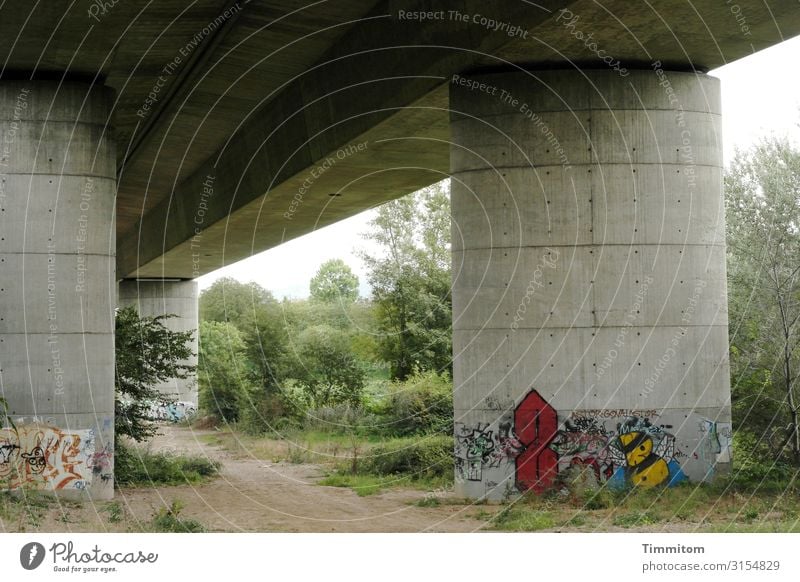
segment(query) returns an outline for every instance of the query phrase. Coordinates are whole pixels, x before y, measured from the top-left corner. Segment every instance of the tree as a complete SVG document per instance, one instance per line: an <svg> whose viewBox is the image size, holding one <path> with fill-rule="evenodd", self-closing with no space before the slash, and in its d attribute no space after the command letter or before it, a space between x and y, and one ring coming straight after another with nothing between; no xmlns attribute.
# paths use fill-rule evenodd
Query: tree
<svg viewBox="0 0 800 582"><path fill-rule="evenodd" d="M249 380L250 384L260 387L266 392L273 392L277 390L285 365L287 342L287 324L282 306L269 291L254 282L242 283L231 278L223 278L218 280L200 295L200 319L204 321L229 322L238 329L245 346L245 355L250 364L246 368L250 376Z"/></svg>
<svg viewBox="0 0 800 582"><path fill-rule="evenodd" d="M310 280L310 295L313 300L327 303L340 302L346 305L355 301L358 297L359 282L357 277L342 259L332 259L322 264L314 277Z"/></svg>
<svg viewBox="0 0 800 582"><path fill-rule="evenodd" d="M260 307L275 300L270 292L254 282L242 283L230 277L225 277L217 280L207 289L202 292L199 304L200 319L205 321L232 322L242 333L250 325Z"/></svg>
<svg viewBox="0 0 800 582"><path fill-rule="evenodd" d="M116 315L115 418L115 431L118 436L127 436L139 443L155 435L156 427L149 419L149 410L152 404L168 404L174 400L157 389L158 385L175 378L185 380L196 368L184 362L193 355L190 344L194 331L180 332L169 330L162 322L174 316L140 317L134 307L128 307L118 311Z"/></svg>
<svg viewBox="0 0 800 582"><path fill-rule="evenodd" d="M305 385L315 406L327 406L346 403L356 407L360 404L365 381L365 371L352 352L347 334L328 325L323 324L311 327L301 332L297 339L297 367L293 376Z"/></svg>
<svg viewBox="0 0 800 582"><path fill-rule="evenodd" d="M199 380L199 403L201 408L225 422L236 422L239 418L241 409L247 404L249 390L249 378L252 372L248 367L249 363L246 358L246 347L241 333L233 324L226 322L203 321L200 325L200 341L198 382Z"/></svg>
<svg viewBox="0 0 800 582"><path fill-rule="evenodd" d="M380 252L375 254L363 252L361 256L369 270L369 279L377 309L377 317L383 333L380 343L381 356L390 363L392 378L405 380L415 369L445 371L451 370L451 330L452 314L450 290L450 214L449 193L441 183L416 193L388 203L379 208L377 217L371 222L371 231L364 236L378 245Z"/></svg>
<svg viewBox="0 0 800 582"><path fill-rule="evenodd" d="M738 152L725 178L730 292L732 370L734 374L734 410L743 416L742 420L750 429L762 433L777 455L787 447L795 464L800 462L800 440L798 388L800 373L800 203L800 152L784 139L773 138L763 141L747 153Z"/></svg>

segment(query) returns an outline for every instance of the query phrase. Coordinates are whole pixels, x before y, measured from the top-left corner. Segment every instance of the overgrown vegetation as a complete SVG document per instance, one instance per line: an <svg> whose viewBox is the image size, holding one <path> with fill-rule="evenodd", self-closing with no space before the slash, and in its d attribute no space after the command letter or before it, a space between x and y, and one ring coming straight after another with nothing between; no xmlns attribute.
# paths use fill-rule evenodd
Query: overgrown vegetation
<svg viewBox="0 0 800 582"><path fill-rule="evenodd" d="M326 262L311 282L311 300L279 300L254 283L244 284L228 279L219 280L201 296L202 339L209 347L209 355L201 360L205 410L240 431L286 441L285 459L301 462L325 457L307 435L327 434L336 452L327 483L352 486L371 493L393 483L451 479L452 449L451 312L449 290L449 205L445 189L435 188L382 206L365 237L374 247L362 255L374 295L368 300L357 297L358 280L346 264L339 260ZM724 484L724 493L754 490L770 495L795 490L800 456L798 381L800 364L800 152L787 142L776 138L738 155L726 176L732 384L736 470ZM637 527L655 524L664 516L649 508L630 507L610 521L620 527ZM509 512L502 519L513 528L542 528L552 518L546 509L534 518ZM619 499L604 489L578 501L589 511L603 511ZM213 345L228 349L224 356L210 354Z"/></svg>
<svg viewBox="0 0 800 582"><path fill-rule="evenodd" d="M451 343L449 197L445 187L437 186L382 206L365 236L372 246L363 254L374 296L369 300L358 297L359 279L341 259L326 261L309 283L310 299L278 301L260 285L222 278L202 293L200 301L200 352L198 373L201 411L241 434L279 439L287 444L280 457L290 462L327 462L332 470L329 483L371 483L363 491L382 487L388 482L439 482L452 479L453 400L450 373ZM327 458L308 440L323 434L335 451L333 459Z"/></svg>
<svg viewBox="0 0 800 582"><path fill-rule="evenodd" d="M773 137L764 140L747 152L738 152L725 177L728 261L732 396L734 421L742 455L736 459L737 470L747 474L758 472L768 481L783 481L800 463L800 395L797 388L800 375L800 221L800 151L787 140Z"/></svg>
<svg viewBox="0 0 800 582"><path fill-rule="evenodd" d="M406 407L396 431L407 434L447 428L445 419L435 428L431 422L451 415L441 411L452 400L439 398L450 378L451 332L449 230L449 197L444 187L437 186L381 206L365 237L371 244L371 251L362 253L374 294L371 300L358 298L358 279L343 261L336 259L325 262L310 282L310 300L276 300L269 291L254 283L241 283L231 279L220 279L201 294L200 363L199 378L202 409L224 423L240 423L239 428L253 434L274 432L276 427L303 424L307 419L325 416L324 410L347 408L381 416L386 409ZM427 386L416 391L420 401L394 394L397 386L389 381L403 382L413 376Z"/></svg>
<svg viewBox="0 0 800 582"><path fill-rule="evenodd" d="M156 511L146 529L156 533L202 533L207 530L199 521L189 518L184 518L180 516L182 510L184 506L179 500L173 500L169 507L162 507Z"/></svg>
<svg viewBox="0 0 800 582"><path fill-rule="evenodd" d="M115 417L115 485L178 484L197 481L217 473L217 465L205 459L151 452L131 444L147 442L157 433L157 427L151 416L152 407L171 403L175 398L159 390L158 386L171 379L186 379L196 368L186 362L192 355L190 342L194 332L180 332L169 330L163 322L174 316L140 317L134 307L120 309L116 314Z"/></svg>
<svg viewBox="0 0 800 582"><path fill-rule="evenodd" d="M167 405L172 399L158 389L158 385L172 379L185 379L195 368L185 362L192 354L189 342L194 332L178 332L170 330L163 322L173 316L141 317L133 306L117 311L115 336L116 354L115 377L116 384L115 401L115 432L118 437L126 437L137 442L145 441L156 433L156 426L151 420L149 411L153 404Z"/></svg>
<svg viewBox="0 0 800 582"><path fill-rule="evenodd" d="M192 456L180 455L164 452L155 452L139 447L123 447L117 449L115 461L116 481L121 486L179 485L189 483L197 483L216 475L219 469L219 463L200 456Z"/></svg>
<svg viewBox="0 0 800 582"><path fill-rule="evenodd" d="M485 528L503 531L598 531L621 530L662 531L670 525L684 531L761 531L800 532L800 499L796 480L783 489L765 488L757 481L731 477L721 479L713 485L685 483L671 488L635 489L624 490L603 488L566 493L558 490L545 494L527 494L500 507L484 506L472 516L487 522Z"/></svg>

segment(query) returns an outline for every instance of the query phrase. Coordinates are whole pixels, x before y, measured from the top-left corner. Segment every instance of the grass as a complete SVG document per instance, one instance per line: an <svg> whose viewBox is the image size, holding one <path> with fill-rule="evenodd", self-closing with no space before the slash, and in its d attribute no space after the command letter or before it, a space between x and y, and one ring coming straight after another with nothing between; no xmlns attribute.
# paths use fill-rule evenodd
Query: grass
<svg viewBox="0 0 800 582"><path fill-rule="evenodd" d="M198 483L217 475L220 464L205 457L180 455L163 452L154 452L144 449L118 446L116 451L115 474L117 485L133 487L147 485L181 485L189 483Z"/></svg>
<svg viewBox="0 0 800 582"><path fill-rule="evenodd" d="M491 528L511 532L530 532L553 528L556 523L554 517L550 512L510 506L507 506L493 517Z"/></svg>
<svg viewBox="0 0 800 582"><path fill-rule="evenodd" d="M642 526L651 525L661 521L659 516L652 512L633 511L633 512L622 513L615 515L613 522L615 526L626 528L638 526Z"/></svg>
<svg viewBox="0 0 800 582"><path fill-rule="evenodd" d="M78 510L82 507L81 503L54 498L51 494L33 490L17 489L12 492L7 490L0 492L0 525L4 530L23 532L30 528L37 529L41 527L48 514L57 510L58 514L54 519L59 522L66 524L79 523L71 510Z"/></svg>
<svg viewBox="0 0 800 582"><path fill-rule="evenodd" d="M370 495L392 487L408 487L427 490L445 490L452 486L453 465L452 460L452 439L448 437L433 436L388 439L378 444L361 449L354 448L352 456L335 464L333 469L320 484L326 485L352 488L359 496Z"/></svg>
<svg viewBox="0 0 800 582"><path fill-rule="evenodd" d="M321 481L321 485L352 488L359 496L368 496L396 487L411 488L430 491L451 488L453 479L452 438L440 436L387 437L376 435L359 436L315 430L295 431L281 439L251 436L228 430L199 437L209 444L221 447L236 457L257 459L271 462L310 463L321 465L327 469L327 476Z"/></svg>
<svg viewBox="0 0 800 582"><path fill-rule="evenodd" d="M6 526L5 530L12 529L19 532L26 531L28 526L35 529L40 527L46 514L59 501L54 498L35 491L18 490L13 493L6 491L0 493L0 520L5 524L14 524L13 528Z"/></svg>
<svg viewBox="0 0 800 582"><path fill-rule="evenodd" d="M169 507L162 507L154 513L149 523L145 529L155 533L202 533L207 530L201 523L193 519L179 517L184 505L179 500L173 500Z"/></svg>
<svg viewBox="0 0 800 582"><path fill-rule="evenodd" d="M363 475L334 472L323 479L319 484L327 486L342 487L351 488L358 496L369 496L383 491L388 488L400 486L407 486L411 485L411 480L406 477L384 477L373 475Z"/></svg>
<svg viewBox="0 0 800 582"><path fill-rule="evenodd" d="M467 514L485 523L484 528L498 531L527 532L546 530L563 531L688 531L797 532L800 528L800 497L798 493L799 478L765 479L757 470L748 475L719 480L713 485L683 484L670 488L614 490L606 488L581 491L568 488L543 494L528 494L504 504L483 503L479 510L475 501L455 499L451 495L453 481L452 444L450 437L421 435L406 437L357 436L314 429L294 430L282 439L246 436L229 430L206 437L209 442L225 448L233 454L276 462L315 463L328 470L320 485L351 488L358 496L371 496L396 487L439 492L408 502L421 508L435 508L445 505L457 505L465 508L476 507Z"/></svg>
<svg viewBox="0 0 800 582"><path fill-rule="evenodd" d="M102 510L108 512L108 519L110 523L117 523L121 522L125 514L123 506L119 502L115 501L107 504Z"/></svg>
<svg viewBox="0 0 800 582"><path fill-rule="evenodd" d="M235 456L241 458L255 458L263 461L322 464L336 462L353 456L354 450L360 451L387 440L376 435L364 436L356 436L340 433L320 431L294 431L262 437L248 435L228 429L215 434L201 436L200 439L205 443L221 447Z"/></svg>
<svg viewBox="0 0 800 582"><path fill-rule="evenodd" d="M624 491L598 490L579 493L542 495L528 494L508 504L486 507L472 517L486 522L486 529L505 531L536 531L546 529L558 531L606 531L618 529L637 531L758 532L800 532L800 498L793 492L754 491L740 486L733 487L723 482L716 485L686 484L671 488L635 489Z"/></svg>

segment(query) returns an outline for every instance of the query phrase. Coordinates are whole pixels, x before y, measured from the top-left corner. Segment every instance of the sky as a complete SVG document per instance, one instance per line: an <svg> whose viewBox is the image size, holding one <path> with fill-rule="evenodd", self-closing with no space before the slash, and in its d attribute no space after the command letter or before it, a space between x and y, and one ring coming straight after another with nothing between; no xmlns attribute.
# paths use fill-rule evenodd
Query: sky
<svg viewBox="0 0 800 582"><path fill-rule="evenodd" d="M767 134L788 135L795 143L800 141L800 75L795 74L800 56L800 36L709 72L722 81L723 158L726 165L731 161L736 148L746 149ZM308 284L321 264L330 259L342 258L359 278L361 295L369 296L366 270L356 254L357 249L367 249L369 244L360 235L368 230L368 224L376 210L369 210L204 276L198 279L201 291L220 277L230 277L245 282L254 281L270 291L278 298L304 298L308 296Z"/></svg>

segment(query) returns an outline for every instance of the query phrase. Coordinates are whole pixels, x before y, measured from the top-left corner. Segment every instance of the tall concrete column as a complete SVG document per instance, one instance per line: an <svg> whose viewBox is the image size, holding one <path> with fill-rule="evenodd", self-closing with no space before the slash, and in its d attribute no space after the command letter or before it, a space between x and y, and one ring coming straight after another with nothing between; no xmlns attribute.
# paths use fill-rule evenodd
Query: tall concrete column
<svg viewBox="0 0 800 582"><path fill-rule="evenodd" d="M191 347L194 356L184 363L197 366L198 340L198 284L191 280L122 280L119 284L119 294L118 303L119 307L134 306L141 316L155 317L171 314L177 316L163 320L164 325L170 330L183 332L188 331L194 332ZM161 392L178 401L191 402L196 407L198 399L196 377L193 375L185 379L174 379L158 387Z"/></svg>
<svg viewBox="0 0 800 582"><path fill-rule="evenodd" d="M612 70L519 71L454 78L451 86L453 255L453 311L457 489L463 496L499 498L529 489L538 490L578 483L583 487L653 486L707 480L729 467L731 438L719 81L707 75L665 71L656 63L651 70L629 71L625 77Z"/></svg>
<svg viewBox="0 0 800 582"><path fill-rule="evenodd" d="M114 338L116 157L108 126L113 94L108 88L75 83L1 81L0 86L0 302L0 393L7 400L9 421L4 418L0 432L0 478L4 487L46 490L71 498L110 499L113 495L114 407Z"/></svg>

